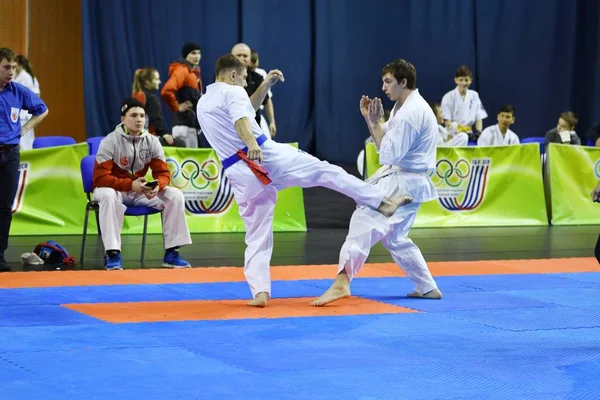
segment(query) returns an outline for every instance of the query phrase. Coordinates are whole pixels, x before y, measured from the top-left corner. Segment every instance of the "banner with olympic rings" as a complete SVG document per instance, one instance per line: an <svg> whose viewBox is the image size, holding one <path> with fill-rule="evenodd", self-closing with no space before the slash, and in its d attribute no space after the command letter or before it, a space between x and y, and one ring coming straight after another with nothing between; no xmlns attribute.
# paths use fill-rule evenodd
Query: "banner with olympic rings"
<svg viewBox="0 0 600 400"><path fill-rule="evenodd" d="M87 201L81 181L80 160L88 154L88 144L84 143L75 145L54 147L21 152L20 173L16 198L13 205L13 220L10 235L48 235L81 234L83 229L85 206ZM167 163L171 172L171 185L184 192L187 223L192 233L243 232L245 229L229 184L222 171L221 165L212 149L169 148L164 148ZM307 231L302 188L290 188L279 192L273 223L273 231ZM140 234L143 230L143 217L125 217L122 234ZM162 233L160 214L149 216L148 233ZM95 218L91 217L89 227L89 233L97 232ZM151 179L150 172L146 178Z"/></svg>
<svg viewBox="0 0 600 400"><path fill-rule="evenodd" d="M215 152L211 149L192 149L167 147L165 150L166 160L171 172L171 185L181 190L186 198L185 206L188 223L191 233L212 232L244 232L245 228L238 212L237 204L234 199L230 185L224 174ZM273 226L274 231L306 231L303 193L301 188L290 188L279 192L275 212ZM160 220L156 227L160 232Z"/></svg>
<svg viewBox="0 0 600 400"><path fill-rule="evenodd" d="M600 148L594 147L551 143L547 149L546 169L547 183L551 207L551 221L553 225L593 225L600 224L600 204L592 202L590 194L600 180Z"/></svg>
<svg viewBox="0 0 600 400"><path fill-rule="evenodd" d="M423 204L418 213L414 227L492 226L547 225L548 219L546 210L539 144L527 144L516 146L468 147L455 148L449 147L437 148L436 170L430 171L429 175L438 191L438 199ZM367 177L372 175L379 167L379 160L375 145L368 143L365 150Z"/></svg>

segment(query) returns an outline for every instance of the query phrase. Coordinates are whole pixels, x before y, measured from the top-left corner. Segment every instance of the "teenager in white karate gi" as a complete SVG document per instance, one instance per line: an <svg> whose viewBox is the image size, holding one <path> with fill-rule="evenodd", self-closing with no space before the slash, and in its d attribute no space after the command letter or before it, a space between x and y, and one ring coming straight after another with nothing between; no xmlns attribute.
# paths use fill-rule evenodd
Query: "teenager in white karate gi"
<svg viewBox="0 0 600 400"><path fill-rule="evenodd" d="M461 131L467 133L472 140L477 140L483 129L483 124L482 120L488 116L483 106L478 93L469 89L472 82L472 72L468 66L464 65L458 68L455 75L455 80L456 88L443 96L441 104L446 126L452 135ZM473 125L475 125L475 129L473 132Z"/></svg>
<svg viewBox="0 0 600 400"><path fill-rule="evenodd" d="M436 117L438 125L437 146L440 147L463 147L468 146L468 134L464 132L449 131L444 124L444 119L440 103L432 103L431 107Z"/></svg>
<svg viewBox="0 0 600 400"><path fill-rule="evenodd" d="M252 306L264 307L270 297L271 291L270 263L273 246L272 226L278 190L294 186L307 187L322 186L335 190L352 198L360 205L377 210L390 217L399 206L410 203L410 196L387 197L385 190L371 185L347 173L341 168L320 160L287 144L276 143L265 136L255 119L255 114L271 87L284 78L280 70L271 70L264 81L249 99L244 89L247 75L247 66L233 55L223 55L216 61L215 70L216 78L215 83L208 86L206 93L199 101L197 107L197 116L203 132L222 163L239 207L239 212L246 228L246 245L244 270L253 298L248 304Z"/></svg>
<svg viewBox="0 0 600 400"><path fill-rule="evenodd" d="M514 109L512 105L503 105L500 110L497 116L498 124L486 128L483 131L477 142L478 146L491 146L514 145L520 144L520 140L516 133L509 129L509 128L515 121Z"/></svg>
<svg viewBox="0 0 600 400"><path fill-rule="evenodd" d="M416 69L410 62L400 59L385 66L382 71L383 91L395 104L388 122L381 124L380 120L383 113L381 101L378 97L372 100L365 96L361 99L360 108L379 152L379 161L383 166L367 181L388 193L406 193L414 199L411 204L397 209L392 217L386 218L370 209L359 206L355 211L350 222L349 232L340 252L338 274L333 284L322 296L310 304L320 306L350 295L350 282L364 264L372 247L381 241L396 262L416 285L415 290L407 296L421 298L438 299L442 297L420 250L407 236L422 202L437 199L437 190L427 175L436 165L437 120L431 108L416 88Z"/></svg>

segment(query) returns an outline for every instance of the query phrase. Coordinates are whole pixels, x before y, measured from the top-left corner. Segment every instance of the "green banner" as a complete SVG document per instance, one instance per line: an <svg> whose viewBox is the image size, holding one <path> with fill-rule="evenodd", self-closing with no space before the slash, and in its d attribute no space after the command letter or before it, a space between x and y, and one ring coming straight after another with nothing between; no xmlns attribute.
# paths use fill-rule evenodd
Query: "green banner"
<svg viewBox="0 0 600 400"><path fill-rule="evenodd" d="M17 195L13 204L13 217L10 235L44 235L81 234L83 230L84 213L87 200L83 188L80 169L80 160L88 154L88 146L86 142L82 144L22 151Z"/></svg>
<svg viewBox="0 0 600 400"><path fill-rule="evenodd" d="M587 224L591 225L600 224L600 204L592 202L591 193L600 179L600 148L594 147L559 144L550 144L547 149L547 183L549 187L552 221L552 225L570 225Z"/></svg>
<svg viewBox="0 0 600 400"><path fill-rule="evenodd" d="M80 160L88 154L88 144L77 145L47 148L21 152L21 165L18 191L13 208L13 220L10 235L57 235L82 233L85 213L86 198L81 181ZM165 148L167 163L171 172L171 185L182 190L186 199L186 215L190 230L194 233L244 232L245 229L227 179L223 175L220 163L213 149ZM289 188L278 193L273 226L274 231L307 231L302 188ZM143 217L125 217L123 234L137 234L143 232ZM148 233L161 233L161 219L157 214L149 217ZM97 233L95 217L90 213L89 233Z"/></svg>
<svg viewBox="0 0 600 400"><path fill-rule="evenodd" d="M429 174L438 191L439 199L422 204L415 222L415 227L500 226L544 225L548 224L545 202L540 153L538 144L528 144L516 146L473 147L441 147L437 149L437 157L436 170ZM368 143L365 151L367 176L371 175L379 168L378 157L374 144Z"/></svg>

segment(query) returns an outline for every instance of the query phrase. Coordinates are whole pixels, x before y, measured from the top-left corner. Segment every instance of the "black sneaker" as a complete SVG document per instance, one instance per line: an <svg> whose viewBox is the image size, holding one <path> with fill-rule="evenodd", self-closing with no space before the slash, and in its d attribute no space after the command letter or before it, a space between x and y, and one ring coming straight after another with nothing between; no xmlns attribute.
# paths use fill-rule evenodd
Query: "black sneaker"
<svg viewBox="0 0 600 400"><path fill-rule="evenodd" d="M11 267L5 260L3 256L0 256L0 272L9 272L11 271Z"/></svg>

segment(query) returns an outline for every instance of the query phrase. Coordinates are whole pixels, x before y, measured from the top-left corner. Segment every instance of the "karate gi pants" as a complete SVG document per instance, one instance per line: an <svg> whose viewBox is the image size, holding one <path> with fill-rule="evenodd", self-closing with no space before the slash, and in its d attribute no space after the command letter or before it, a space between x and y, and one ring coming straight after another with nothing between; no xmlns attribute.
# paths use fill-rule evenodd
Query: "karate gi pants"
<svg viewBox="0 0 600 400"><path fill-rule="evenodd" d="M143 193L138 194L134 192L120 192L106 187L94 188L93 197L99 204L99 217L102 239L105 250L121 250L121 234L126 206L147 206L162 210L163 232L165 249L192 244L191 239L185 215L185 199L183 193L178 189L167 186L152 199L148 200Z"/></svg>
<svg viewBox="0 0 600 400"><path fill-rule="evenodd" d="M450 140L443 145L441 146L446 147L467 147L469 138L468 134L463 132L458 132L460 133L455 134Z"/></svg>
<svg viewBox="0 0 600 400"><path fill-rule="evenodd" d="M245 239L247 247L245 251L244 273L253 297L258 293L263 292L271 293L270 263L273 249L273 219L278 190L297 186L305 188L320 186L334 190L354 199L360 205L377 209L386 195L384 190L361 180L349 174L340 167L328 163L286 144L282 144L269 140L262 145L264 159L262 164L272 181L269 185L262 185L243 161L239 161L225 171L239 207L239 212L246 229Z"/></svg>
<svg viewBox="0 0 600 400"><path fill-rule="evenodd" d="M368 258L371 248L380 241L390 253L393 259L415 284L415 290L422 294L429 292L437 287L424 258L419 248L408 238L408 234L414 222L421 203L414 202L408 205L398 208L392 217L388 218L374 210L364 207L358 207L353 214L350 223L348 234L340 252L338 273L345 271L350 280L358 273ZM392 194L399 190L393 175L381 179L375 185Z"/></svg>

